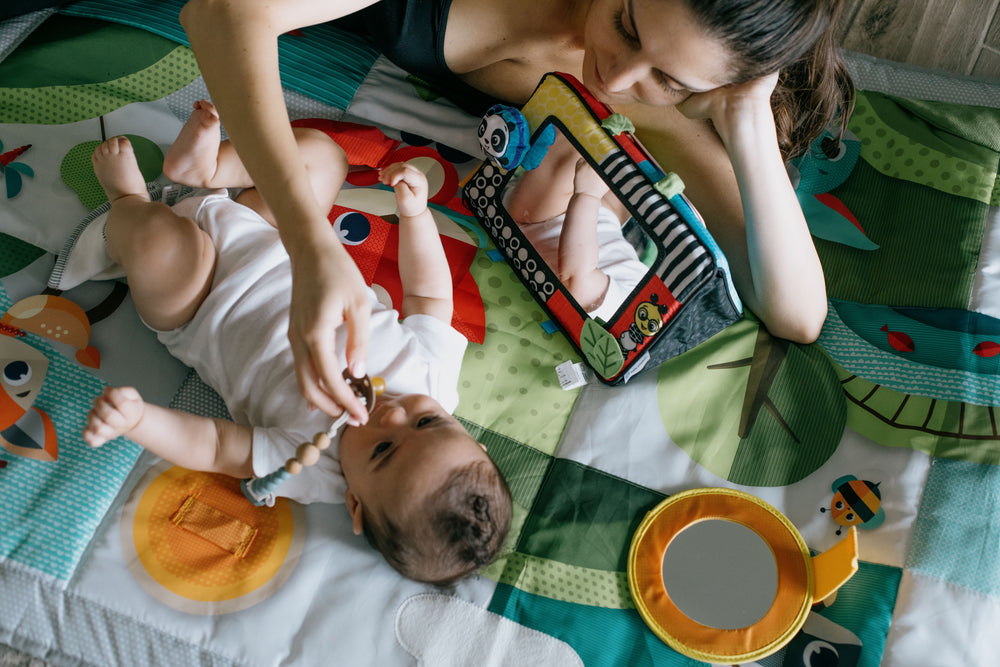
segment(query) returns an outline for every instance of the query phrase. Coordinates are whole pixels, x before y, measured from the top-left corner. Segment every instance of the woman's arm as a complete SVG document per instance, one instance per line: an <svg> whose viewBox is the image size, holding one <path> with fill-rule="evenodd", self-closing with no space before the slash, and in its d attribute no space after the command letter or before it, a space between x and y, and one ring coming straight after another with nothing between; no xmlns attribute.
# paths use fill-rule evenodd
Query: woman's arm
<svg viewBox="0 0 1000 667"><path fill-rule="evenodd" d="M193 0L183 7L181 18L214 103L229 136L260 193L274 214L278 230L292 260L293 284L289 333L300 390L309 402L334 416L346 407L356 422L366 422L367 412L341 376L334 346L333 329L344 321L347 327L347 362L353 376L363 375L367 348L369 306L360 272L336 237L315 199L290 126L279 75L277 37L289 30L337 18L371 4L372 0L317 1L311 0Z"/></svg>
<svg viewBox="0 0 1000 667"><path fill-rule="evenodd" d="M757 315L773 335L799 342L812 342L818 336L826 316L827 305L824 275L807 225L779 153L769 98L777 75L692 96L676 109L633 107L624 112L643 130L638 136L662 165L677 172L685 182L687 195L703 215L712 234L729 260L735 284L746 306Z"/></svg>
<svg viewBox="0 0 1000 667"><path fill-rule="evenodd" d="M123 435L158 456L177 465L194 470L220 473L239 478L252 477L252 429L226 420L202 417L145 403L136 389L129 387L113 388L108 386L95 400L83 432L84 442L93 447L98 447L119 436Z"/></svg>

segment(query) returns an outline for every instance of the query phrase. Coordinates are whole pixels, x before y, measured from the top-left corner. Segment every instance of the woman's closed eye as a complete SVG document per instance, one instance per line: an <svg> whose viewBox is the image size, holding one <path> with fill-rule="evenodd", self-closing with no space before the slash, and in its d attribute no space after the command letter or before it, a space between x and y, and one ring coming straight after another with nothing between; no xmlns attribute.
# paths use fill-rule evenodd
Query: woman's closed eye
<svg viewBox="0 0 1000 667"><path fill-rule="evenodd" d="M615 28L618 33L625 42L636 47L641 46L638 36L627 28L624 21L624 10L620 9L614 13L613 19Z"/></svg>
<svg viewBox="0 0 1000 667"><path fill-rule="evenodd" d="M691 91L683 87L679 87L663 73L657 73L655 76L656 81L664 91L670 94L677 95L692 94L693 91Z"/></svg>

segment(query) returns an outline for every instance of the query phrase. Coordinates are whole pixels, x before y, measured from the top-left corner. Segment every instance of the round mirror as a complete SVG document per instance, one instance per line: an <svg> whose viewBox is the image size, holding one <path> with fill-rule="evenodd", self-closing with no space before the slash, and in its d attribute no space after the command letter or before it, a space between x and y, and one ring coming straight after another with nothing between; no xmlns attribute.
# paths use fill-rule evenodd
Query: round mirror
<svg viewBox="0 0 1000 667"><path fill-rule="evenodd" d="M739 523L722 519L710 519L695 523L679 532L668 545L663 558L662 572L665 589L676 607L693 621L712 628L727 630L745 628L759 621L771 607L776 597L778 574L774 554L766 542L753 530Z"/></svg>

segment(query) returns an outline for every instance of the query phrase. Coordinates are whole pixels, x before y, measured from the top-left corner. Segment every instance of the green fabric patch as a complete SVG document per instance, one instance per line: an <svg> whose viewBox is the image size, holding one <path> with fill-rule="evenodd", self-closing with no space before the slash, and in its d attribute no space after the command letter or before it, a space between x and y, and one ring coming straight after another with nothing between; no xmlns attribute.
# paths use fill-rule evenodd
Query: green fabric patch
<svg viewBox="0 0 1000 667"><path fill-rule="evenodd" d="M664 363L658 371L657 400L661 419L671 438L691 459L723 479L748 486L781 486L800 481L824 464L839 445L845 421L845 406L839 383L824 353L817 346L800 346L772 337L750 316L714 336L710 344L702 345Z"/></svg>
<svg viewBox="0 0 1000 667"><path fill-rule="evenodd" d="M45 251L9 235L0 233L0 277L12 274L24 268L43 255Z"/></svg>
<svg viewBox="0 0 1000 667"><path fill-rule="evenodd" d="M505 557L503 568L496 578L498 582L514 586L526 592L555 600L612 609L634 609L634 604L631 597L626 572L614 572L580 567L514 552Z"/></svg>
<svg viewBox="0 0 1000 667"><path fill-rule="evenodd" d="M117 80L150 67L164 58L177 47L177 43L135 28L84 18L71 18L56 14L47 20L27 37L0 65L0 85L11 88L47 88L57 86L76 86Z"/></svg>
<svg viewBox="0 0 1000 667"><path fill-rule="evenodd" d="M953 135L963 137L994 152L1000 153L1000 109L989 107L924 100L910 99L892 96L887 96L904 109L935 127L939 128Z"/></svg>
<svg viewBox="0 0 1000 667"><path fill-rule="evenodd" d="M846 182L832 191L856 217L870 240L881 247L875 251L866 251L819 239L814 240L823 265L829 297L864 303L967 309L979 255L988 207L985 203L951 195L904 180L889 178L860 159Z"/></svg>
<svg viewBox="0 0 1000 667"><path fill-rule="evenodd" d="M866 92L860 110L856 109L857 116L852 115L851 124L856 123L864 135L873 134L873 142L883 137L877 130L891 130L902 136L913 139L917 145L927 148L929 152L919 152L908 156L913 158L948 159L962 160L986 168L996 168L996 151L969 140L966 136L955 134L947 129L930 123L901 105L898 100L878 93ZM942 165L929 164L932 170L940 169ZM865 128L874 126L876 130L869 132ZM875 120L869 115L868 110L875 116Z"/></svg>
<svg viewBox="0 0 1000 667"><path fill-rule="evenodd" d="M5 102L0 108L0 122L32 124L64 124L98 117L131 103L157 100L189 84L200 75L195 59L189 48L176 45L166 56L147 68L113 80L97 81L87 84L23 88L6 87L6 81L0 89L0 98Z"/></svg>
<svg viewBox="0 0 1000 667"><path fill-rule="evenodd" d="M848 400L847 425L859 433L884 446L908 447L932 456L993 465L1000 464L1000 437L997 430L1000 419L996 408L953 401L938 400L919 395L902 393L874 383L853 374L831 361L839 377Z"/></svg>
<svg viewBox="0 0 1000 667"><path fill-rule="evenodd" d="M470 344L465 355L459 381L460 402L455 415L548 454L554 454L580 390L565 391L560 387L554 367L569 358L579 362L578 355L561 333L546 334L540 324L550 318L535 302L506 262L495 262L486 254L491 247L481 250L469 269L478 284L484 302L486 322L486 333L483 345Z"/></svg>
<svg viewBox="0 0 1000 667"><path fill-rule="evenodd" d="M633 533L647 512L663 499L664 495L573 461L558 458L553 460L533 505L517 545L518 552L588 569L622 572L627 571L627 557Z"/></svg>
<svg viewBox="0 0 1000 667"><path fill-rule="evenodd" d="M903 179L948 193L995 205L1000 195L996 186L998 173L997 135L1000 122L1000 111L983 107L971 107L932 102L907 100L871 92L860 93L848 127L862 140L861 157L877 170L892 178Z"/></svg>
<svg viewBox="0 0 1000 667"><path fill-rule="evenodd" d="M60 175L63 181L76 192L78 197L85 208L92 210L107 201L107 195L97 178L90 158L100 142L95 140L76 144L65 155L60 166ZM159 146L148 139L134 134L126 134L131 143L144 181L148 183L154 181L162 171L164 156Z"/></svg>

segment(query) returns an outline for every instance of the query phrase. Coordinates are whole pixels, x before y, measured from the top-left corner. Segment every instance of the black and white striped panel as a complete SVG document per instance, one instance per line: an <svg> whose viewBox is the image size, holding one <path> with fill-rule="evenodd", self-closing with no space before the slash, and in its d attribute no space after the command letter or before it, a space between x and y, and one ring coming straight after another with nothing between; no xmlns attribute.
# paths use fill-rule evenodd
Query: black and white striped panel
<svg viewBox="0 0 1000 667"><path fill-rule="evenodd" d="M599 167L609 178L622 197L644 222L653 237L658 241L661 249L652 268L677 299L683 301L687 294L687 290L699 284L714 273L714 262L708 250L686 222L663 195L652 187L647 177L624 151L616 151L605 157Z"/></svg>

